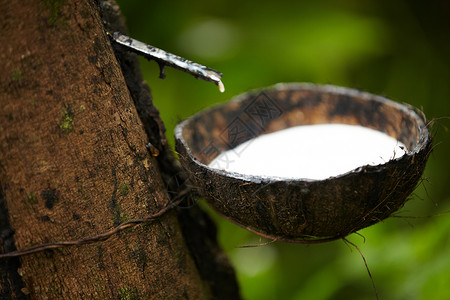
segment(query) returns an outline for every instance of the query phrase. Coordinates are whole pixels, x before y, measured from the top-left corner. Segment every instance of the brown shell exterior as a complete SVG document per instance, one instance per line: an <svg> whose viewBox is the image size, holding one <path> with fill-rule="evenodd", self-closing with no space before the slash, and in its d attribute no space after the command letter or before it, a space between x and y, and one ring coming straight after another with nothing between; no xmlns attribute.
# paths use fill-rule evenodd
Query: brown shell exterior
<svg viewBox="0 0 450 300"><path fill-rule="evenodd" d="M199 191L217 211L237 223L268 235L286 238L318 238L341 237L383 220L402 206L416 186L424 170L431 148L431 140L424 115L419 111L409 106L399 104L382 97L346 88L305 84L280 84L271 88L241 95L232 101L206 110L179 124L176 129L176 146L182 165L191 175L192 181ZM284 129L292 126L318 124L335 123L365 126L385 133L403 142L408 148L407 154L378 166L363 166L345 174L323 180L284 180L232 173L209 168L208 164L220 153L259 135ZM278 153L267 153L268 158Z"/></svg>

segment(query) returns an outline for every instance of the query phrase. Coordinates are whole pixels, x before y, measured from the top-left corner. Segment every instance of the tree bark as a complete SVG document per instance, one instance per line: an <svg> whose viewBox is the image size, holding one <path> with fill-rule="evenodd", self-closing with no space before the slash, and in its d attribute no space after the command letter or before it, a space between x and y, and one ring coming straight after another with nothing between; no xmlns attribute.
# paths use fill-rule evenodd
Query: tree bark
<svg viewBox="0 0 450 300"><path fill-rule="evenodd" d="M72 240L105 232L126 221L151 215L171 202L171 192L177 193L181 187L171 185L173 177L183 177L170 153L164 135L164 126L151 102L150 92L142 80L135 58L117 48L115 53L106 35L100 13L111 27L123 28L117 8L110 2L47 0L26 0L22 1L1 1L0 26L0 154L0 252L7 252L43 243ZM158 298L182 299L237 298L238 292L233 272L215 240L214 228L202 212L196 208L188 211L169 212L156 221L121 232L107 241L29 255L0 261L0 298L64 299L97 298L141 299ZM157 159L150 154L145 146L150 140L162 153Z"/></svg>

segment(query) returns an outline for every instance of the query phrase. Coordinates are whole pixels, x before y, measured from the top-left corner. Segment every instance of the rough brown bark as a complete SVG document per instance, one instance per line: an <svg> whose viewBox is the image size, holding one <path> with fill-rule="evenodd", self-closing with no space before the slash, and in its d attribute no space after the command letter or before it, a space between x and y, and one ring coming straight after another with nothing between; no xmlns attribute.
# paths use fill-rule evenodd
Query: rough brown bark
<svg viewBox="0 0 450 300"><path fill-rule="evenodd" d="M149 98L148 90L139 82L134 92L129 84L139 79L138 75L125 71L126 82L103 27L97 4L87 1L27 1L1 1L0 26L2 32L0 39L0 208L1 251L6 252L42 243L76 239L104 232L125 221L154 213L169 203L170 197L163 179L176 171L165 170L171 165L170 159L164 159L167 148L163 134L163 126L150 102L144 103L140 98ZM217 287L205 281L207 273L191 253L202 247L187 246L185 238L190 232L182 229L174 211L155 222L125 231L105 242L40 253L0 262L0 297L44 299L106 298L137 299L143 298L200 299L219 297ZM145 147L147 136L164 151L159 162L150 155ZM217 262L224 267L226 280L233 277L226 264ZM231 286L232 295L237 295L237 286ZM148 106L146 113L139 107L139 103ZM215 255L210 262L220 261ZM215 237L206 237L209 242Z"/></svg>

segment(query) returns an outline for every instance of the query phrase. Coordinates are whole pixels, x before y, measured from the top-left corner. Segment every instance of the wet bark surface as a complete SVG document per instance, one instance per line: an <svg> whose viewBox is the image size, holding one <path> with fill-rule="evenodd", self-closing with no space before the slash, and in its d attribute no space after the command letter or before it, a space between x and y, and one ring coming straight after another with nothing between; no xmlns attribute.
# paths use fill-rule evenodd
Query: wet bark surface
<svg viewBox="0 0 450 300"><path fill-rule="evenodd" d="M151 102L149 90L143 83L134 62L128 71L122 70L105 32L100 14L102 4L85 1L47 1L28 0L17 2L2 1L0 17L0 126L1 240L3 253L42 243L77 239L107 231L123 222L155 213L171 201L165 178L175 171L165 171L171 160L152 157L144 145L150 140L163 151L167 151L163 125ZM170 212L157 221L125 231L104 242L39 253L1 262L1 296L38 299L114 298L125 299L169 298L174 299L206 299L221 296L204 280L205 276L193 254L198 248L188 247L176 212ZM231 267L227 278L235 280Z"/></svg>

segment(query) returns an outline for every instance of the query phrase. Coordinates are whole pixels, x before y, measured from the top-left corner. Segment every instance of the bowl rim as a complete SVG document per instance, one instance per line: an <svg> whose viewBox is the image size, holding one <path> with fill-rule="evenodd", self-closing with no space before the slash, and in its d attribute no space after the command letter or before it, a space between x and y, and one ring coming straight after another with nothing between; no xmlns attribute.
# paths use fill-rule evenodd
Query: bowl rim
<svg viewBox="0 0 450 300"><path fill-rule="evenodd" d="M379 172L383 170L393 163L404 160L409 160L421 151L426 148L430 141L429 127L425 116L423 112L417 108L409 104L396 102L385 97L356 89L328 84L300 83L292 82L290 83L278 83L271 86L253 89L238 95L225 102L217 104L200 111L187 119L176 125L174 132L176 142L180 142L186 151L190 161L211 172L217 173L223 176L255 183L272 183L276 182L297 183L307 183L328 181L363 172ZM331 93L345 95L353 98L357 97L361 99L377 101L388 105L409 115L414 119L419 131L419 140L413 150L406 149L405 154L399 157L377 165L364 165L341 174L323 179L295 178L287 178L272 176L250 175L235 172L225 171L211 167L199 161L193 154L187 142L183 137L183 129L192 119L208 113L230 104L243 101L250 96L263 91L281 91L284 90L309 90L321 93Z"/></svg>

